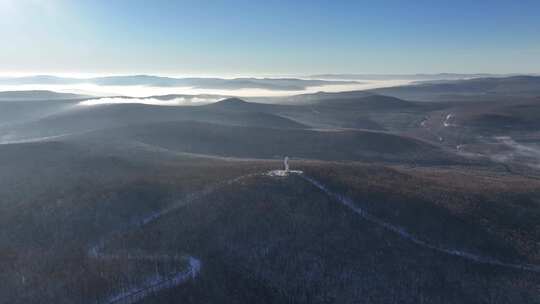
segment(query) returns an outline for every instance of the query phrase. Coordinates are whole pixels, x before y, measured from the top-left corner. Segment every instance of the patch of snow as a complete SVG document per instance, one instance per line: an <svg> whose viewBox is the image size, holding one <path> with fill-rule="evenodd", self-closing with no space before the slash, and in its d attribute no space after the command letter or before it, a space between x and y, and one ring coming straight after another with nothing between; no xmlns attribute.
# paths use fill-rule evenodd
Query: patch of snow
<svg viewBox="0 0 540 304"><path fill-rule="evenodd" d="M292 174L303 174L303 171L297 170L273 170L268 172L264 175L275 177L284 177L288 176Z"/></svg>
<svg viewBox="0 0 540 304"><path fill-rule="evenodd" d="M445 118L444 123L443 121L443 125L444 127L455 126L454 124L450 123L450 119L451 121L455 116L452 114L448 114Z"/></svg>

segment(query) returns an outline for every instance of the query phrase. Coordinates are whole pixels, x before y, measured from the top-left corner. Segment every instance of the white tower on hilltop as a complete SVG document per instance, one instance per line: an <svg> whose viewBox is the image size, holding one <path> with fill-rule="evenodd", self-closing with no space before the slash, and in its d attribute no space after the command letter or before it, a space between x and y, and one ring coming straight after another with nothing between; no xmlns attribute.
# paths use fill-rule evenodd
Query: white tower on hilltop
<svg viewBox="0 0 540 304"><path fill-rule="evenodd" d="M284 162L285 172L289 172L289 157L286 156L284 159Z"/></svg>

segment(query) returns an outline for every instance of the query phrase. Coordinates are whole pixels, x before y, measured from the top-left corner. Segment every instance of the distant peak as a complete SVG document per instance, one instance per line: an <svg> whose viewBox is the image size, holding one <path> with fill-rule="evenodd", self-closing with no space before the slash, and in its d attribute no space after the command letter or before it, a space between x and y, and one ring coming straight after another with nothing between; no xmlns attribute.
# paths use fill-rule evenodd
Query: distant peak
<svg viewBox="0 0 540 304"><path fill-rule="evenodd" d="M239 98L227 98L216 103L216 104L221 105L246 105L250 103Z"/></svg>

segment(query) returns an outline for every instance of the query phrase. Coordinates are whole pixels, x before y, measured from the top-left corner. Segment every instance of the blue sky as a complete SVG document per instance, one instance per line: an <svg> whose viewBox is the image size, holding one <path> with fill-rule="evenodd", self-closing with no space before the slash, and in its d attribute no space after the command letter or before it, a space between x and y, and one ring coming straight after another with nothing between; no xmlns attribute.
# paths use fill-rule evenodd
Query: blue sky
<svg viewBox="0 0 540 304"><path fill-rule="evenodd" d="M439 72L540 73L540 0L505 1L498 0L454 1L423 0L353 1L271 1L223 0L163 1L117 0L113 1L39 0L0 0L0 34L4 41L0 50L0 73L18 72L37 73L148 73L174 75L296 75L320 73L435 73Z"/></svg>

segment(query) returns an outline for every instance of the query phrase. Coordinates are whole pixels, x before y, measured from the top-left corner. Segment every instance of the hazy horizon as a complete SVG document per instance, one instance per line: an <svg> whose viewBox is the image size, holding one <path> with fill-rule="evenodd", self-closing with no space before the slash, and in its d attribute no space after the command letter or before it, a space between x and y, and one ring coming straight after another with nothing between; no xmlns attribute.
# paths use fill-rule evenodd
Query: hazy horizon
<svg viewBox="0 0 540 304"><path fill-rule="evenodd" d="M89 95L99 97L123 96L132 97L147 97L163 95L212 95L246 97L280 97L321 92L336 92L357 91L406 85L419 81L455 80L482 77L502 77L520 75L537 75L532 73L492 74L478 73L470 74L443 73L432 74L358 74L354 73L338 74L302 75L245 75L239 76L203 75L186 75L132 74L57 74L50 73L42 74L16 74L0 73L0 91L48 91ZM275 84L284 81L301 82L296 88ZM166 80L182 80L185 79L194 79L186 84L178 83L172 84ZM164 83L147 80L138 80L139 76L159 79L163 78ZM127 83L115 81L110 82L110 78L116 78L129 79ZM49 76L58 77L57 81L48 80ZM235 82L244 79L251 83ZM207 80L218 82L213 84ZM101 78L109 80L104 82Z"/></svg>

